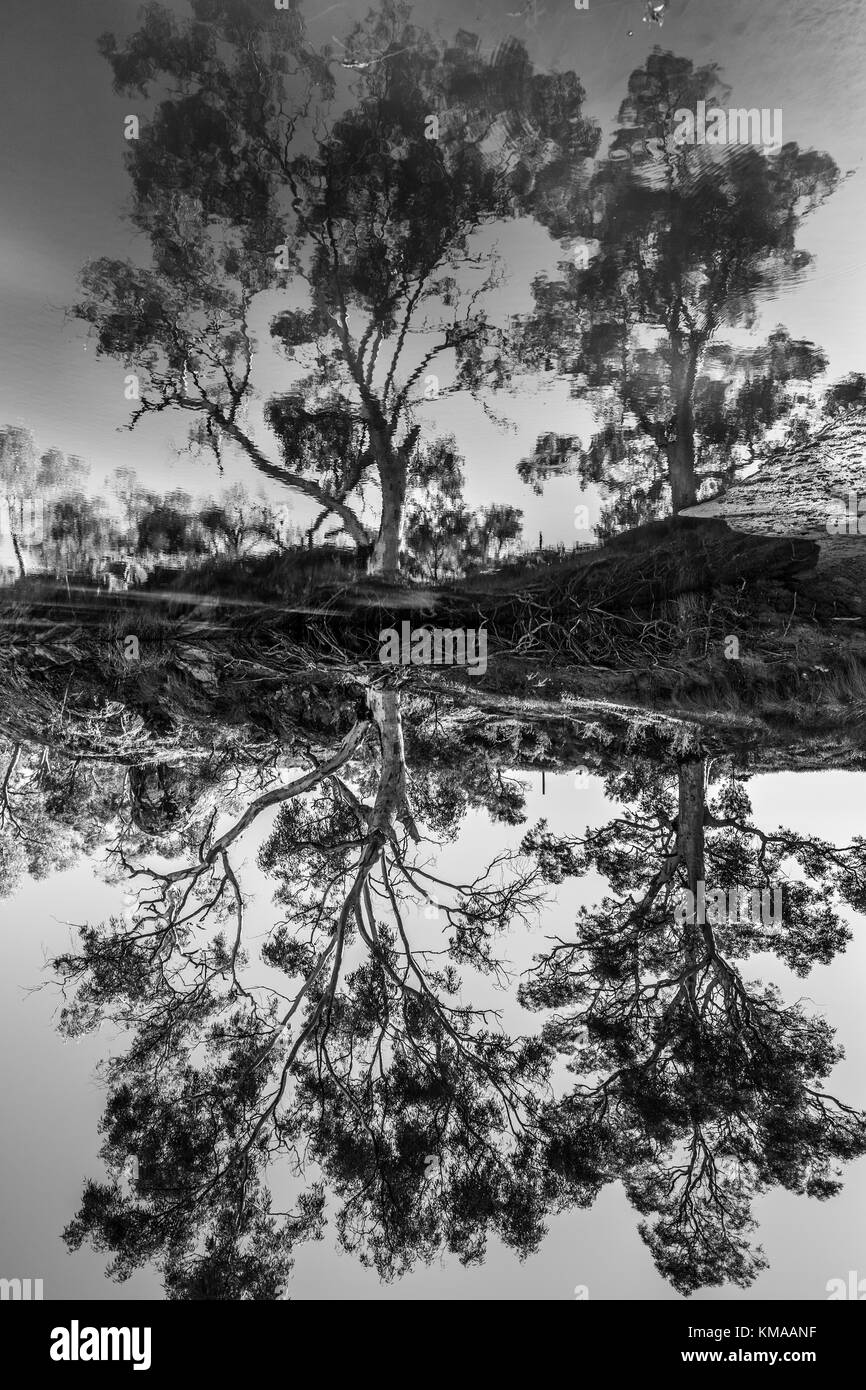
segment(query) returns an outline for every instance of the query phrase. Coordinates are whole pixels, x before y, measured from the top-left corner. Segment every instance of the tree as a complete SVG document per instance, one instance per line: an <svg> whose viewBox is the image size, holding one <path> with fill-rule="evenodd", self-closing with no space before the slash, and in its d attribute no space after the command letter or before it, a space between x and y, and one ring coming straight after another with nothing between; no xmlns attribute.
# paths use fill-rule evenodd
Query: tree
<svg viewBox="0 0 866 1390"><path fill-rule="evenodd" d="M4 515L0 522L0 529L8 529L20 575L25 576L24 548L42 541L45 492L54 486L65 461L59 451L53 450L39 457L34 435L30 430L17 426L6 426L0 433L0 494L2 498Z"/></svg>
<svg viewBox="0 0 866 1390"><path fill-rule="evenodd" d="M89 510L83 492L89 473L89 465L77 455L67 455L53 446L40 455L34 435L30 430L17 426L8 426L0 432L0 494L3 498L5 516L0 530L8 524L19 573L23 577L26 572L24 553L26 549L43 545L46 538L57 540L69 539L75 531L80 538L95 522L95 509L77 526L73 524L72 513L79 500L85 511Z"/></svg>
<svg viewBox="0 0 866 1390"><path fill-rule="evenodd" d="M471 515L463 499L464 477L455 439L451 438L436 441L430 448L417 450L409 480L412 496L406 519L406 568L409 573L436 582L460 573L464 566L471 537Z"/></svg>
<svg viewBox="0 0 866 1390"><path fill-rule="evenodd" d="M428 449L418 449L409 477L409 505L407 509L405 567L408 573L434 582L464 574L475 565L488 563L491 548L495 547L497 561L510 543L521 535L523 513L507 504L493 504L472 513L464 502L464 474L453 436L434 442Z"/></svg>
<svg viewBox="0 0 866 1390"><path fill-rule="evenodd" d="M541 1034L585 1078L554 1115L558 1146L550 1161L565 1168L583 1153L587 1127L599 1129L605 1140L608 1171L623 1181L630 1199L643 1218L640 1229L662 1274L683 1294L730 1280L746 1288L766 1261L749 1245L751 1196L775 1186L825 1199L839 1190L837 1163L866 1153L866 1117L824 1090L823 1083L841 1053L826 1022L782 1001L779 989L746 983L738 963L755 951L771 950L800 976L833 958L852 936L835 907L839 896L858 912L866 905L866 842L860 836L843 849L783 828L769 834L751 821L749 799L732 775L708 798L705 760L684 755L673 778L666 768L640 761L607 779L607 792L626 808L603 828L565 839L552 836L543 822L527 835L522 849L536 854L544 877L553 882L594 869L607 877L612 893L595 909L581 909L574 941L562 940L538 959L536 975L520 989L526 1005L555 1011ZM703 883L709 905L712 889L765 890L782 881L782 925L714 908L702 914L690 910ZM785 872L791 860L800 864L803 880Z"/></svg>
<svg viewBox="0 0 866 1390"><path fill-rule="evenodd" d="M263 501L260 508L261 537L268 541L279 551L285 551L303 538L299 528L291 524L291 509L287 504L276 505Z"/></svg>
<svg viewBox="0 0 866 1390"><path fill-rule="evenodd" d="M476 520L475 533L475 541L479 560L483 565L489 562L491 548L495 549L495 558L498 563L509 546L521 537L523 512L509 504L492 504L481 510Z"/></svg>
<svg viewBox="0 0 866 1390"><path fill-rule="evenodd" d="M66 455L58 448L50 448L40 457L38 476L38 487L49 495L62 496L72 493L80 493L88 482L90 467L87 461L76 455Z"/></svg>
<svg viewBox="0 0 866 1390"><path fill-rule="evenodd" d="M174 870L149 868L119 840L116 854L138 897L126 920L81 929L79 949L54 961L66 995L61 1027L73 1036L110 1017L134 1031L134 1045L112 1064L102 1153L112 1175L107 1183L89 1182L66 1239L72 1249L87 1240L113 1254L112 1271L122 1278L147 1258L159 1261L174 1297L280 1296L294 1240L316 1234L324 1201L320 1184L306 1189L292 1218L278 1220L263 1182L263 1165L282 1154L303 1168L305 1154L317 1161L341 1203L337 1224L341 1243L389 1277L446 1246L466 1261L480 1259L489 1229L524 1252L537 1246L550 1193L543 1172L533 1163L530 1138L548 1070L548 1051L536 1038L512 1039L495 1027L491 1013L459 1000L461 965L504 978L492 946L497 936L537 905L533 874L503 855L468 883L449 883L413 851L421 836L409 803L399 696L388 689L370 692L368 715L354 724L335 751L248 801L242 814L217 835L214 815L189 840L197 856ZM276 900L287 916L267 934L254 968L245 923L246 898L232 862L236 843L259 815L276 805L280 812L258 860L278 881ZM130 1160L136 1165L131 1191L123 1192L122 1176ZM423 907L428 926L414 921Z"/></svg>
<svg viewBox="0 0 866 1390"><path fill-rule="evenodd" d="M34 750L22 742L12 742L4 737L0 739L0 891L0 897L10 896L16 891L25 873L36 879L43 879L51 873L71 867L84 849L87 838L83 826L73 817L58 815L62 795L61 789L67 769L59 777L46 750Z"/></svg>
<svg viewBox="0 0 866 1390"><path fill-rule="evenodd" d="M24 508L35 500L36 486L39 464L35 440L32 432L21 427L7 426L0 434L0 482L10 534L20 576L24 576L26 572L22 550Z"/></svg>
<svg viewBox="0 0 866 1390"><path fill-rule="evenodd" d="M115 469L110 477L106 479L106 485L120 506L123 521L127 531L127 539L136 536L138 524L143 514L154 507L158 500L157 495L141 483L136 472L131 468L123 466Z"/></svg>
<svg viewBox="0 0 866 1390"><path fill-rule="evenodd" d="M218 455L230 441L259 469L335 514L358 547L374 540L348 499L374 480L381 511L370 566L375 573L396 573L403 527L407 475L419 430L411 419L432 362L442 353L479 351L489 325L477 300L496 272L464 291L457 280L484 267L469 240L483 225L535 205L563 175L570 180L597 143L597 130L581 116L582 90L574 74L536 75L521 45L504 45L491 59L481 55L478 39L462 31L449 47L410 24L406 7L388 0L352 29L339 60L330 46L319 56L306 45L299 11L277 12L264 2L193 0L194 20L184 29L158 4L147 7L142 27L122 48L110 34L100 42L119 91L147 94L160 83L173 86L130 148L134 223L152 242L152 268L104 258L83 271L84 298L74 311L96 329L98 350L132 365L147 381L132 423L150 412L176 408L193 415L195 439ZM286 271L293 302L297 283L307 284L308 308L287 307L273 318L271 332L301 376L267 403L265 417L278 451L257 441L244 413L254 392L255 347L249 320L257 296L280 287ZM333 66L353 74L353 102L336 107ZM421 351L407 360L407 346L421 334Z"/></svg>
<svg viewBox="0 0 866 1390"><path fill-rule="evenodd" d="M126 671L115 642L88 646L86 633L56 634L49 661L28 636L4 726L33 725L32 747L21 737L8 783L11 817L53 850L73 827L75 854L106 848L107 874L127 890L123 916L83 928L78 945L55 962L65 998L60 1026L72 1036L109 1020L128 1040L108 1066L103 1155L109 1176L87 1184L66 1240L108 1251L117 1276L155 1259L172 1298L282 1297L295 1244L320 1233L325 1188L333 1194L339 1243L389 1278L444 1249L475 1262L491 1232L521 1254L536 1248L551 1212L591 1204L603 1184L622 1180L659 1266L681 1291L730 1278L746 1284L760 1264L751 1241L750 1197L775 1185L828 1197L838 1188L838 1165L862 1151L863 1122L827 1085L838 1051L827 1024L746 978L750 953L770 950L799 975L843 950L849 933L840 904L863 911L866 844L839 845L754 821L741 781L723 758L706 767L695 732L677 737L675 763L630 759L607 779L607 795L625 809L582 837L531 830L518 857L510 849L457 882L430 857L454 838L468 808L484 808L503 826L525 820L518 767L557 767L582 741L573 719L504 718L499 697L452 704L441 690L364 690L359 678L311 671L308 658L276 646L275 626L255 633L245 615L240 647L221 625L209 655L203 633L147 641L159 687ZM543 1030L500 1030L489 1000L473 1001L469 970L512 988L499 940L538 907L542 882L594 870L608 877L610 893L557 938L522 991L523 1004L546 1011ZM783 886L783 928L758 920L686 922L677 910L702 877L711 888ZM272 918L253 916L243 875L244 837L274 811L258 860L276 888ZM661 736L644 722L595 730L592 746L606 757ZM9 883L27 870L27 847L8 818L0 856ZM287 1163L300 1196L275 1203L267 1186Z"/></svg>
<svg viewBox="0 0 866 1390"><path fill-rule="evenodd" d="M840 173L829 155L801 150L791 141L770 154L746 145L735 152L677 142L675 112L725 99L716 64L701 67L656 48L643 67L633 71L619 115L621 126L593 178L587 203L573 201L548 223L556 236L571 239L571 257L558 281L536 280L534 314L518 325L518 351L524 362L557 371L572 382L574 394L593 401L600 425L586 448L576 436L540 436L534 455L519 466L522 476L539 488L550 473L575 463L583 480L608 486L616 497L608 528L656 517L669 501L674 514L694 504L705 478L730 479L738 466L761 459L771 429L789 415L797 396L827 364L820 350L778 328L764 345L739 350L718 338L724 328L753 325L761 302L804 271L813 258L795 244L802 221L838 187Z"/></svg>
<svg viewBox="0 0 866 1390"><path fill-rule="evenodd" d="M269 518L267 506L262 502L251 499L242 484L237 484L224 492L219 502L212 502L198 512L198 522L210 538L216 551L223 550L236 558L240 556L244 549L259 540L271 536L273 532L273 520Z"/></svg>
<svg viewBox="0 0 866 1390"><path fill-rule="evenodd" d="M80 492L64 495L52 503L50 510L49 536L55 543L57 560L68 566L70 560L79 565L84 557L91 556L100 550L107 538L108 531L102 499L91 498Z"/></svg>
<svg viewBox="0 0 866 1390"><path fill-rule="evenodd" d="M138 548L140 552L151 551L170 553L177 553L186 550L191 520L190 516L168 505L159 504L142 516L138 524Z"/></svg>

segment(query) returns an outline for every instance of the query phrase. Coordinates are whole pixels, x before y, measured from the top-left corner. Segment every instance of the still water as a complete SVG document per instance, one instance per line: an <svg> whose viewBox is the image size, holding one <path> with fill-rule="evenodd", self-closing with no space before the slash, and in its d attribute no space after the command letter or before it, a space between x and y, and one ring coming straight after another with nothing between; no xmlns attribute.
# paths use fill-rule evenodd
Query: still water
<svg viewBox="0 0 866 1390"><path fill-rule="evenodd" d="M382 1014L361 924L347 935L323 1083L299 1070L281 1107L286 1139L261 1165L273 1212L291 1209L322 1180L324 1225L295 1242L290 1297L658 1299L745 1296L764 1298L825 1299L827 1282L859 1267L866 1170L862 1158L847 1161L838 1122L860 1103L865 1043L858 984L865 961L857 837L863 774L788 771L750 776L721 758L689 768L626 759L605 777L576 773L497 768L495 778L414 763L409 733L406 781L419 840L402 832L371 873L370 920L412 945L411 983L405 988L406 949L393 941L390 1018ZM131 876L143 867L164 874L191 863L170 840L182 824L224 835L256 796L229 792L239 768L208 780L191 766L175 772L173 809L140 832L156 783L121 797L112 831L126 826L125 867L100 843L62 871L23 877L5 905L3 995L4 1104L3 1169L18 1194L4 1216L3 1246L17 1266L44 1280L47 1297L163 1297L163 1276L148 1258L124 1284L104 1279L107 1258L134 1250L131 1236L101 1254L87 1240L71 1255L60 1235L79 1208L84 1179L95 1179L154 1218L187 1184L206 1186L209 1160L180 1143L133 1188L113 1149L107 1169L98 1131L106 1104L132 1086L171 1111L183 1079L177 1057L160 1051L158 1011L171 1005L156 976L133 974L119 996L105 973L125 970L121 957L90 952L101 982L89 1001L91 1033L63 1038L56 957L82 949L77 929L87 922L104 943L142 930L139 903L157 900ZM362 750L335 784L263 810L230 846L230 865L244 901L241 1014L279 1058L299 1035L303 1008L285 1031L272 1028L312 957L287 955L286 941L327 942L327 864L337 903L364 851L353 843L342 861L322 818L324 795L371 806L382 784L376 756ZM753 886L768 867L784 901L782 924L715 922L710 953L675 919L674 904L685 900L682 864L660 891L673 821L703 785L706 805L700 850L706 883ZM530 1145L532 1178L522 1216L511 1216L500 1185L487 1174L488 1215L466 1208L463 1230L447 1220L437 1183L453 1207L486 1167L471 1132L483 1111L498 1161L513 1162L515 1135L533 1133L537 1103L569 1116L569 1095L589 1108L557 1148ZM217 965L215 932L232 944L237 915L226 902L163 953L175 1007L189 1007L202 973L173 974L184 948ZM353 1088L371 1059L365 1009L385 1031L375 1068L394 1092L369 1097L363 1122L374 1148L350 1161L347 1148L361 1142L335 1086ZM481 1024L494 1037L549 1039L550 1071L513 1071L478 1042ZM249 1130L279 1079L279 1066L253 1106L231 1110L229 1075L200 1072L201 1088L223 1098L224 1123ZM176 1026L189 1064L205 1065L204 1038L217 1016L207 1006ZM164 1140L145 1112L115 1132L141 1153ZM437 1035L411 1015L420 986L446 1023ZM367 1201L375 1181L408 1184L393 1200ZM417 1087L431 1067L440 1099L427 1103ZM272 1250L261 1230L244 1241L251 1251ZM734 1235L720 1234L714 1203L721 1203ZM205 1234L186 1210L183 1238ZM684 1218L678 1204L692 1187L695 1201ZM149 1050L137 1060L130 1050L136 1034ZM420 1071L394 1078L414 1054ZM218 1122L211 1138L216 1151L227 1139ZM103 1067L112 1056L125 1069L111 1076ZM317 1124L303 1109L319 1104ZM540 1223L529 1241L524 1222Z"/></svg>

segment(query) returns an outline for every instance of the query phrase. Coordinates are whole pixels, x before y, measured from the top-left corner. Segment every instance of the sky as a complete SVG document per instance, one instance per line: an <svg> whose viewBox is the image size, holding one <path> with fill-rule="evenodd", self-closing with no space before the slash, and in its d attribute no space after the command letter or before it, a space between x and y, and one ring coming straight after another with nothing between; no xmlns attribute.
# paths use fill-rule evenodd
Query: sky
<svg viewBox="0 0 866 1390"><path fill-rule="evenodd" d="M137 104L112 92L110 69L96 51L96 37L108 28L123 36L135 27L139 0L4 0L0 82L5 104L0 139L0 423L31 427L41 447L53 446L89 459L97 487L115 466L131 465L154 487L204 493L223 486L214 465L182 453L186 427L179 416L150 418L130 436L121 363L97 359L83 325L67 317L81 265L98 255L120 255L146 262L147 247L123 218L129 190L124 165L123 119ZM672 0L663 29L641 23L642 0L591 0L587 10L576 10L571 0L428 0L415 17L446 35L470 27L492 48L510 35L521 37L539 67L576 70L587 90L586 110L610 130L631 70L642 63L655 42L695 61L720 63L735 105L782 108L784 139L829 152L850 178L807 224L800 243L817 255L809 281L768 304L755 331L763 338L778 322L822 345L830 357L830 378L866 366L860 342L864 312L863 151L866 21L861 0ZM583 496L577 479L556 479L539 499L517 478L516 467L541 430L586 431L592 417L561 385L534 385L494 404L513 421L513 430L501 430L467 397L441 399L426 416L436 433L454 433L465 457L469 505L505 502L524 508L526 537L568 543L575 538L575 506L588 504L591 524L598 518L598 496ZM528 308L532 275L554 268L562 250L543 230L525 223L504 228L498 242L509 272L502 307L515 311ZM332 5L306 0L310 39L327 43L368 8L361 0ZM244 461L229 462L226 482L242 477L255 491L263 482ZM167 0L179 17L188 13L185 0ZM307 516L304 502L293 502L298 522ZM265 483L265 492L285 500L277 488Z"/></svg>
<svg viewBox="0 0 866 1390"><path fill-rule="evenodd" d="M140 1270L123 1286L105 1279L106 1257L87 1248L70 1255L59 1234L77 1208L85 1177L101 1178L99 1123L105 1096L95 1070L99 1059L121 1049L123 1040L107 1028L73 1042L63 1040L52 1025L62 1001L45 962L71 944L74 925L122 913L127 884L108 885L90 862L39 882L28 881L0 913L0 1114L8 1118L0 1133L0 1171L5 1177L0 1213L0 1277L43 1278L45 1299L160 1299L161 1285L155 1269ZM292 1299L575 1300L575 1287L586 1286L589 1300L677 1300L681 1297L659 1275L637 1232L638 1218L618 1185L604 1188L591 1209L556 1216L539 1251L524 1262L491 1240L485 1264L465 1270L452 1258L418 1269L394 1284L382 1285L374 1272L337 1250L333 1229L298 1250L288 1292ZM777 1190L756 1199L753 1209L769 1265L747 1292L731 1285L696 1293L691 1303L724 1299L827 1299L827 1282L857 1269L866 1278L866 1157L844 1167L842 1192L825 1203ZM827 1018L846 1054L825 1082L828 1090L856 1108L866 1108L866 1019L862 1006L862 984L866 970L866 922L844 907L855 938L829 966L816 966L803 981L771 955L752 956L742 965L745 980L777 983L785 1001ZM540 774L516 774L527 788L525 826L494 826L483 810L469 814L437 860L442 878L474 877L480 864L517 845L526 829L544 815L554 834L580 833L586 825L603 826L614 813L599 778L548 773L543 796ZM866 773L783 773L753 778L747 785L756 824L769 830L781 824L840 845L861 832ZM541 917L524 933L509 933L506 956L516 974L528 967L546 937L568 935L580 904L592 906L605 894L604 881L592 873L553 888ZM247 901L246 930L251 943L272 926L274 881L257 869L256 854L270 830L276 809L260 817L238 845L234 861ZM535 1032L539 1018L484 987L478 976L466 993L475 1005L502 1008L505 1030ZM273 1196L283 1198L283 1185L276 1179ZM416 942L416 925L407 917L407 928Z"/></svg>

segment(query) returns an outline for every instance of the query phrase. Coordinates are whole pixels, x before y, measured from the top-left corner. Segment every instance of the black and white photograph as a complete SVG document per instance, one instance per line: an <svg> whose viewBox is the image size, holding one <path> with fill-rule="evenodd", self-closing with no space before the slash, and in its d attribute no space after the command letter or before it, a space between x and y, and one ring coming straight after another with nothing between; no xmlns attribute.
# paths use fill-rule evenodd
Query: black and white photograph
<svg viewBox="0 0 866 1390"><path fill-rule="evenodd" d="M0 173L0 1320L28 1366L53 1375L204 1370L176 1336L191 1325L219 1346L317 1328L319 1302L561 1303L575 1338L607 1367L808 1363L825 1378L866 1294L866 97L866 8L855 0L2 0ZM176 1303L295 1304L295 1309L200 1311L190 1325Z"/></svg>

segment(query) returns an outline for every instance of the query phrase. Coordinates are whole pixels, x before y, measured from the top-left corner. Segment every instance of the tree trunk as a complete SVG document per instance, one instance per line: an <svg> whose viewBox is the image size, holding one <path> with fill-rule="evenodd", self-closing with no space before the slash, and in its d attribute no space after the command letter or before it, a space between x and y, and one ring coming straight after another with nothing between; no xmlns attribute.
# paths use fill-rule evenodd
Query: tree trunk
<svg viewBox="0 0 866 1390"><path fill-rule="evenodd" d="M13 530L11 536L13 546L19 567L20 577L26 577L26 572L23 558L18 537Z"/></svg>
<svg viewBox="0 0 866 1390"><path fill-rule="evenodd" d="M695 906L695 922L685 924L683 945L685 961L689 971L686 986L692 1009L696 1013L696 974L703 934L701 925L697 923L699 883L704 894L704 799L705 759L699 759L680 763L678 772L679 792L677 848L685 864L689 887ZM700 1052L699 1038L696 1045Z"/></svg>
<svg viewBox="0 0 866 1390"><path fill-rule="evenodd" d="M685 387L677 405L674 437L668 442L666 449L674 515L697 502L698 483L695 471L694 417L690 395ZM679 593L673 605L667 605L675 614L674 619L680 628L685 655L691 657L698 654L700 626L705 610L703 596L697 592Z"/></svg>
<svg viewBox="0 0 866 1390"><path fill-rule="evenodd" d="M378 535L368 565L368 573L391 579L399 577L399 560L407 486L405 458L402 451L393 449L387 441L374 435L372 440L378 469L381 489L381 517Z"/></svg>
<svg viewBox="0 0 866 1390"><path fill-rule="evenodd" d="M674 437L666 444L666 451L674 514L696 503L698 486L695 470L694 417L690 396L679 401L676 412Z"/></svg>
<svg viewBox="0 0 866 1390"><path fill-rule="evenodd" d="M373 721L379 734L382 764L375 802L367 830L379 834L382 844L392 835L395 821L401 821L413 839L417 840L418 835L407 799L405 757L399 691L374 689L369 692L368 699Z"/></svg>
<svg viewBox="0 0 866 1390"><path fill-rule="evenodd" d="M686 866L689 888L692 893L697 894L697 883L704 880L704 818L705 798L704 794L705 760L701 758L684 762L679 765L678 850Z"/></svg>

